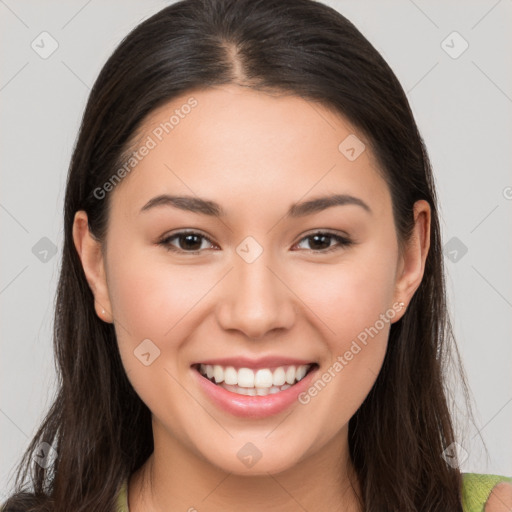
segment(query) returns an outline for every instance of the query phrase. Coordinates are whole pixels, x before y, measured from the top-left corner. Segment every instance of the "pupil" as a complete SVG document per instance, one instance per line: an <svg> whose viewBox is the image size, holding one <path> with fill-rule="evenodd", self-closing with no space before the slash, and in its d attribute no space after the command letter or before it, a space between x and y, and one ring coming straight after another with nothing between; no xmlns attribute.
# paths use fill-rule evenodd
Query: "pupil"
<svg viewBox="0 0 512 512"><path fill-rule="evenodd" d="M330 237L330 235L324 235L318 234L320 235L313 235L311 238L316 242L312 244L309 244L314 246L312 248L316 249L321 248L327 248L329 247L329 243L325 243L324 242L323 247L315 247L315 243L319 240L317 239L329 239ZM319 244L322 245L322 243Z"/></svg>
<svg viewBox="0 0 512 512"><path fill-rule="evenodd" d="M193 250L200 249L201 243L201 242L194 244L198 247L191 247L189 243L191 239L195 238L196 240L200 238L196 235L192 234L186 234L188 235L183 235L180 237L181 241L186 240L188 241L183 245L187 245L186 246L185 248ZM194 245L193 241L191 245Z"/></svg>

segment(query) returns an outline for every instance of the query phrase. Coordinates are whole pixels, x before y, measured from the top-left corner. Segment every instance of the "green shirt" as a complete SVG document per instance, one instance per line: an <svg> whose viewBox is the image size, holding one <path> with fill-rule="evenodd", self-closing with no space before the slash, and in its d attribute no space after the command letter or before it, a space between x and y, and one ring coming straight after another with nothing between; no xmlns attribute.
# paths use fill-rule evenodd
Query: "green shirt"
<svg viewBox="0 0 512 512"><path fill-rule="evenodd" d="M512 482L512 478L498 475L473 473L463 473L463 479L462 500L464 512L484 512L485 504L494 486L501 482ZM117 512L129 512L127 497L127 479L123 484L117 498Z"/></svg>

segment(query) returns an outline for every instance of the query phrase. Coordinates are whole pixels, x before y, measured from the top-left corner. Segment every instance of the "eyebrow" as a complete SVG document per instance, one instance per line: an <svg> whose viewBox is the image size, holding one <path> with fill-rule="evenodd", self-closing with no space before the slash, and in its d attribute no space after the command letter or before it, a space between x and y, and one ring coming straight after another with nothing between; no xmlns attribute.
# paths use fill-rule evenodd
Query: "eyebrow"
<svg viewBox="0 0 512 512"><path fill-rule="evenodd" d="M173 196L166 194L162 194L151 199L141 208L141 212L147 211L153 208L163 206L171 206L183 210L215 217L225 217L226 213L218 203L192 196ZM292 204L287 213L286 216L294 218L298 218L322 211L331 207L345 205L354 205L359 206L371 215L372 209L362 199L346 194L335 194L321 197L298 203Z"/></svg>

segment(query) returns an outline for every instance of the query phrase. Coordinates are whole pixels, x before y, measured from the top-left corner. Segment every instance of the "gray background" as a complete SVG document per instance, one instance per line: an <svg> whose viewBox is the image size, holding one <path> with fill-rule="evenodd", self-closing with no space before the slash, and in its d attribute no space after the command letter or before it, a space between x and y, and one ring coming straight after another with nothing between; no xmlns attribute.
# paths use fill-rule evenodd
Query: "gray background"
<svg viewBox="0 0 512 512"><path fill-rule="evenodd" d="M450 307L458 343L474 398L477 423L461 431L461 470L512 475L512 390L510 375L512 352L512 274L510 270L512 247L512 183L510 142L512 138L512 68L509 63L512 38L512 0L485 0L468 2L412 0L388 1L325 1L350 19L376 47L392 67L406 91L433 164L438 187L447 270ZM30 1L0 0L0 45L3 51L0 67L1 155L0 233L2 238L0 271L1 331L1 368L0 422L1 436L0 499L4 498L14 467L49 406L55 389L51 334L55 291L62 247L62 209L67 168L88 92L106 59L131 28L171 2L157 1ZM56 51L45 60L31 48L32 41L42 46L39 34L45 30L59 43ZM470 44L463 54L453 59L445 50L459 53L463 42L448 36L455 30ZM458 425L464 426L464 416L455 410ZM480 434L488 447L489 459L482 448Z"/></svg>

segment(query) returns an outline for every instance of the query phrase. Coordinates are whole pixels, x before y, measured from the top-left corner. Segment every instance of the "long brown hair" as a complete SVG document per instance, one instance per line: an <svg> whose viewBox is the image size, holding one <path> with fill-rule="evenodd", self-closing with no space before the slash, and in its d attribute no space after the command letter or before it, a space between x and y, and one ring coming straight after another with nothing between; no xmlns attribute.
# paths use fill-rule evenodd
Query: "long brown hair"
<svg viewBox="0 0 512 512"><path fill-rule="evenodd" d="M403 318L392 325L384 363L375 384L349 424L349 450L362 489L361 506L368 512L404 511L461 512L461 475L459 469L446 463L441 454L455 439L445 380L447 369L457 368L470 415L469 394L447 312L441 240L436 193L429 159L404 91L387 63L356 27L336 10L312 0L183 0L168 6L139 25L125 38L105 64L90 93L68 173L64 211L64 243L54 322L54 349L58 367L58 394L18 467L15 495L6 502L5 510L70 512L113 510L120 484L144 463L153 450L151 413L129 383L119 355L114 328L97 318L92 294L72 239L73 216L78 209L87 211L91 233L103 242L109 213L109 195L99 200L94 191L108 181L125 160L139 126L154 109L192 89L234 83L260 90L290 93L325 106L346 117L369 141L391 193L398 240L405 243L411 234L414 202L424 198L431 206L431 244L422 281ZM57 451L53 462L44 468L32 459L42 441Z"/></svg>

